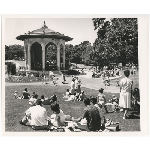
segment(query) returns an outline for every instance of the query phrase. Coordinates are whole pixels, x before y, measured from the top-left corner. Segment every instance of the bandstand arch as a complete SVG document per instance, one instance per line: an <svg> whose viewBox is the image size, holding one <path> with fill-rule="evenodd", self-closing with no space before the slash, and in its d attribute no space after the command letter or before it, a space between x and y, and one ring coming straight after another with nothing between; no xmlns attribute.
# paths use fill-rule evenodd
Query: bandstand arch
<svg viewBox="0 0 150 150"><path fill-rule="evenodd" d="M45 47L45 70L49 71L50 70L57 70L57 47L53 42L49 42Z"/></svg>
<svg viewBox="0 0 150 150"><path fill-rule="evenodd" d="M40 43L36 42L32 44L31 47L30 55L31 57L31 70L42 70L42 47Z"/></svg>

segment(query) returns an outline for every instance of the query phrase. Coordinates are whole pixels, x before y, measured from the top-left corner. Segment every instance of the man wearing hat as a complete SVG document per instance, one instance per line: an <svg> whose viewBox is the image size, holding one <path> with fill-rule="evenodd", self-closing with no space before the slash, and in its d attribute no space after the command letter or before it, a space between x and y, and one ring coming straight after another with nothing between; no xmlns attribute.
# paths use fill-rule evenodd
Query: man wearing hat
<svg viewBox="0 0 150 150"><path fill-rule="evenodd" d="M43 107L42 106L42 102L39 98L36 102L36 105L31 107L25 112L25 116L23 118L19 123L22 125L26 125L28 122L30 126L31 124L32 129L38 130L39 129L46 129L48 125L48 121L47 112L45 108Z"/></svg>

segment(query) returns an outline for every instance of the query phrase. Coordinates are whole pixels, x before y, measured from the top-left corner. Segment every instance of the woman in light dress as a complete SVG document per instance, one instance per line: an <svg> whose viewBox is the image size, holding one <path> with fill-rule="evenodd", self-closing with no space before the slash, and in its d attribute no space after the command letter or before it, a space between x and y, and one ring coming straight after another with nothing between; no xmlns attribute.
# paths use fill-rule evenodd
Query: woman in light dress
<svg viewBox="0 0 150 150"><path fill-rule="evenodd" d="M125 78L121 79L120 84L120 94L119 105L121 108L122 106L124 110L124 114L123 119L126 119L127 118L127 114L130 107L131 109L131 98L132 94L131 96L133 82L132 80L128 78L130 74L130 71L129 70L125 70L124 72Z"/></svg>

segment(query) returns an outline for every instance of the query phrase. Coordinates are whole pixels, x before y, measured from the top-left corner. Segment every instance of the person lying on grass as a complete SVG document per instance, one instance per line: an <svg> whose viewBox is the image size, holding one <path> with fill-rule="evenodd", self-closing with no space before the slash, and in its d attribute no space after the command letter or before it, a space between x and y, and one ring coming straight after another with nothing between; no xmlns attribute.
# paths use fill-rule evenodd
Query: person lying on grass
<svg viewBox="0 0 150 150"><path fill-rule="evenodd" d="M101 128L101 120L100 115L98 109L93 105L94 104L90 105L90 100L89 98L85 98L84 101L85 106L82 116L77 119L76 120L73 116L72 119L72 121L76 122L80 122L81 120L85 118L87 121L87 127L89 131L99 131Z"/></svg>
<svg viewBox="0 0 150 150"><path fill-rule="evenodd" d="M27 110L26 109L25 115L21 121L18 122L22 125L26 125L28 122L29 124L32 128L32 129L39 130L43 129L47 129L48 125L50 122L48 121L47 112L45 108L43 107L42 106L42 102L39 98L36 102L36 105L31 107Z"/></svg>

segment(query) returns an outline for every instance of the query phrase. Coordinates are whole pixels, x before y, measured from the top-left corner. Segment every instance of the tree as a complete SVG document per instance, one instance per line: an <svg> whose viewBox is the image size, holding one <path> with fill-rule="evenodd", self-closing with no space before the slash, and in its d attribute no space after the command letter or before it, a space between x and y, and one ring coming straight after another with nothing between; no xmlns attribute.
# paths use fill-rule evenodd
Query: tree
<svg viewBox="0 0 150 150"><path fill-rule="evenodd" d="M5 60L19 59L17 60L21 59L24 59L24 46L18 45L11 45L9 46L5 45Z"/></svg>
<svg viewBox="0 0 150 150"><path fill-rule="evenodd" d="M65 47L65 51L66 59L65 58L66 62L66 63L68 67L69 62L72 63L78 63L76 64L84 63L88 62L90 59L90 54L92 50L92 46L91 46L89 41L84 41L82 42L80 43L82 44L76 45L74 46L70 44L69 46L68 43Z"/></svg>
<svg viewBox="0 0 150 150"><path fill-rule="evenodd" d="M103 63L103 65L106 65L112 62L116 62L117 63L122 62L123 64L124 65L129 62L134 62L132 63L138 64L138 31L137 18L113 18L108 21L107 22L105 18L92 18L95 29L96 31L97 29L97 34L98 38L95 40L93 48L95 54L91 54L94 55L97 62L97 58L99 63ZM95 55L98 54L98 56Z"/></svg>

